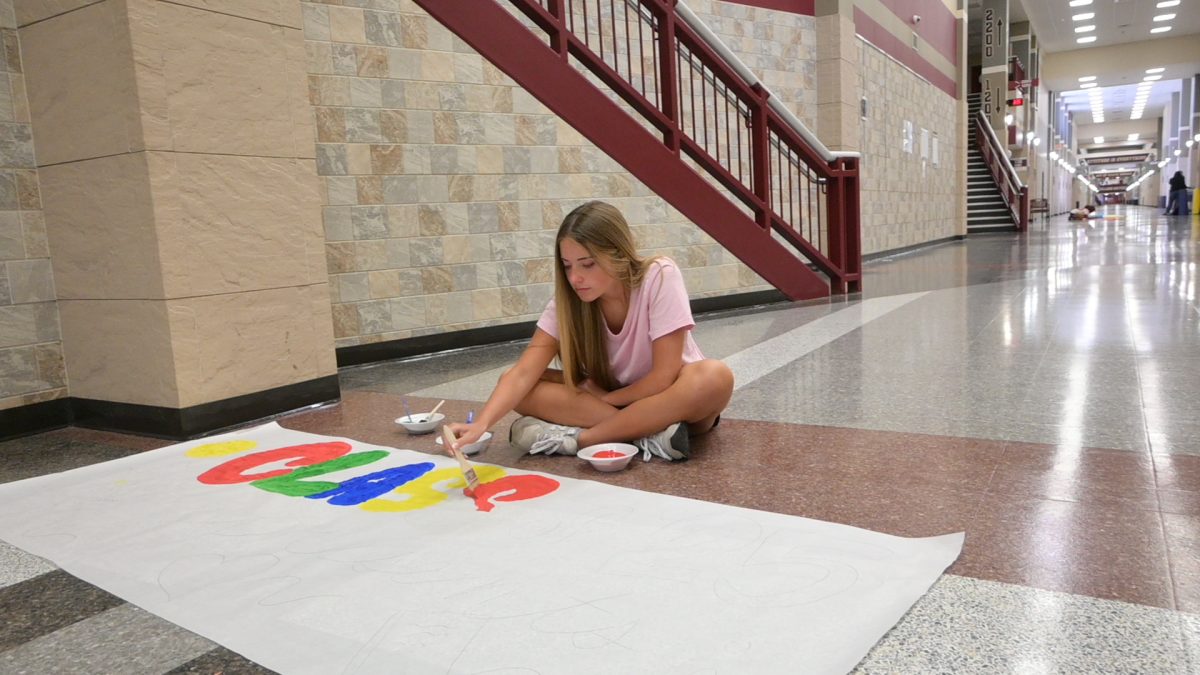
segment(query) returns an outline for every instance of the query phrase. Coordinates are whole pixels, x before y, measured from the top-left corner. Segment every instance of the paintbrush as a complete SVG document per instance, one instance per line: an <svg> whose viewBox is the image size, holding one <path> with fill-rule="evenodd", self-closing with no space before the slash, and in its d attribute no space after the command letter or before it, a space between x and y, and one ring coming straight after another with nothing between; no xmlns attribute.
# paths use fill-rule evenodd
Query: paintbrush
<svg viewBox="0 0 1200 675"><path fill-rule="evenodd" d="M431 412L426 415L422 422L426 422L432 419L433 417L445 402L444 399L439 402Z"/></svg>
<svg viewBox="0 0 1200 675"><path fill-rule="evenodd" d="M456 438L452 430L447 426L442 426L443 441L449 451L459 464L468 485L468 494L473 494L480 484L477 474L460 449L455 446Z"/></svg>

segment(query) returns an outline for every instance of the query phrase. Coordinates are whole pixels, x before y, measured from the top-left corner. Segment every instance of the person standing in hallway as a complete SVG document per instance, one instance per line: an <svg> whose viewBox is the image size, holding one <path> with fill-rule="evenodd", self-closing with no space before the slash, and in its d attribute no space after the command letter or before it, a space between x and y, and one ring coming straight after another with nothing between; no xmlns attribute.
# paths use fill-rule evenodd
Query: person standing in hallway
<svg viewBox="0 0 1200 675"><path fill-rule="evenodd" d="M1184 175L1182 171L1176 171L1174 175L1169 179L1169 198L1164 215L1179 215L1188 213L1188 189Z"/></svg>
<svg viewBox="0 0 1200 675"><path fill-rule="evenodd" d="M475 422L449 424L459 447L473 442L498 420L514 409L523 416L510 427L510 444L530 454L576 454L580 449L604 442L631 442L643 451L645 458L686 459L689 437L712 430L731 397L734 383L732 371L719 360L705 358L691 336L694 323L680 269L669 257L643 258L637 254L629 228L618 208L594 200L576 208L564 218L556 237L555 295L542 314L531 342L514 365L502 375ZM548 368L556 356L563 370Z"/></svg>

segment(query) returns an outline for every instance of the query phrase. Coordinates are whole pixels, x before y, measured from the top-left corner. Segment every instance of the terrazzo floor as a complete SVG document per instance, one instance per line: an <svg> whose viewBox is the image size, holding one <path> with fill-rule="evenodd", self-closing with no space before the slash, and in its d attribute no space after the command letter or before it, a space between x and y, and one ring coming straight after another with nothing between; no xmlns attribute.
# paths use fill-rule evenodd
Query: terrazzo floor
<svg viewBox="0 0 1200 675"><path fill-rule="evenodd" d="M695 337L707 355L727 360L737 375L737 390L718 430L694 441L693 460L679 464L635 462L626 472L600 475L573 458L521 456L505 443L507 418L481 460L503 465L836 522L903 536L967 532L962 556L857 668L863 673L1197 673L1200 669L1200 315L1196 266L1200 218L1162 217L1155 208L1107 207L1107 219L1073 224L1060 217L1037 223L1029 234L987 235L868 263L863 297L817 304L779 305L701 317ZM66 574L41 560L0 542L0 673L254 673L270 671ZM500 372L523 347L516 343L342 370L342 402L280 418L286 427L433 452L433 437L405 437L392 423L405 396L415 410L447 398L444 410L454 420L479 407ZM83 429L63 429L0 444L0 483L65 470L163 446L164 441Z"/></svg>

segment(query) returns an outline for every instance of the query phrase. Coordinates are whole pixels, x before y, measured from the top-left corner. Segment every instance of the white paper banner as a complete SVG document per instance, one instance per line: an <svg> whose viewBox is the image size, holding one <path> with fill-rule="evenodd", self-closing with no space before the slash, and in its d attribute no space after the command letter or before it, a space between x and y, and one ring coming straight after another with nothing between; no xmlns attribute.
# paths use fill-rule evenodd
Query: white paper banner
<svg viewBox="0 0 1200 675"><path fill-rule="evenodd" d="M848 672L959 555L963 534L911 540L830 523L477 464L487 489L475 502L461 494L462 478L451 459L288 430L270 424L66 472L0 485L0 539L49 559L72 574L281 673L571 673Z"/></svg>

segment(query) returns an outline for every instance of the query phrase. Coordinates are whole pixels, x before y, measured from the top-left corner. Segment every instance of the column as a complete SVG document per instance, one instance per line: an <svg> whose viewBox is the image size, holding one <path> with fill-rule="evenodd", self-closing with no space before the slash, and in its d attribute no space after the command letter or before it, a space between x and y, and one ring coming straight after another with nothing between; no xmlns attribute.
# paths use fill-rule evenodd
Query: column
<svg viewBox="0 0 1200 675"><path fill-rule="evenodd" d="M72 408L78 424L183 437L338 396L330 306L299 0L247 3L234 0L55 0L18 0L16 5L53 270L56 280Z"/></svg>
<svg viewBox="0 0 1200 675"><path fill-rule="evenodd" d="M854 3L850 0L817 0L815 10L817 45L817 135L830 150L860 151L860 104L858 51L853 18Z"/></svg>

